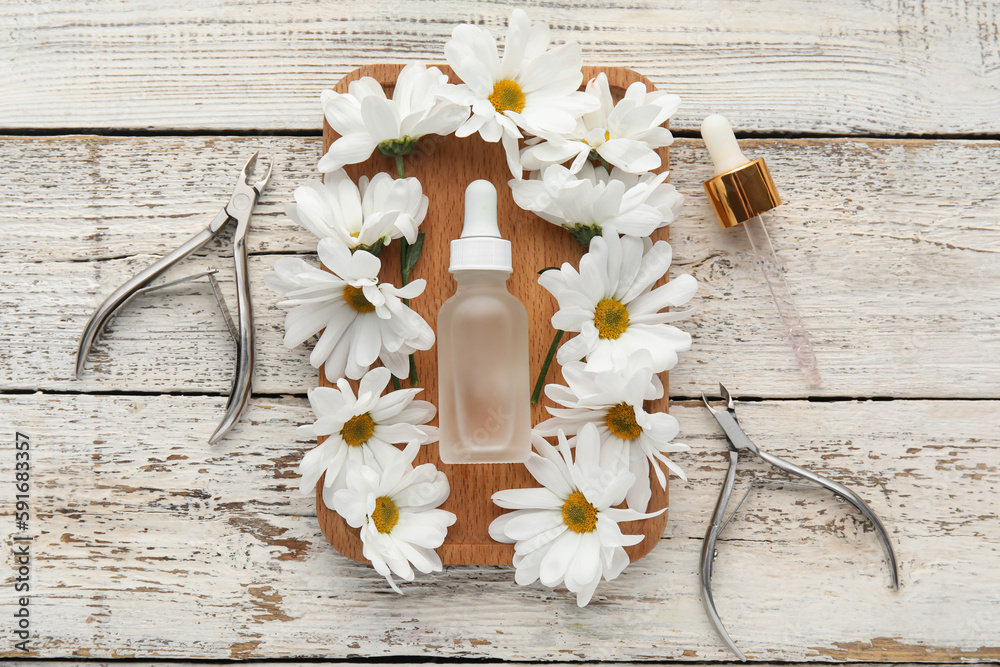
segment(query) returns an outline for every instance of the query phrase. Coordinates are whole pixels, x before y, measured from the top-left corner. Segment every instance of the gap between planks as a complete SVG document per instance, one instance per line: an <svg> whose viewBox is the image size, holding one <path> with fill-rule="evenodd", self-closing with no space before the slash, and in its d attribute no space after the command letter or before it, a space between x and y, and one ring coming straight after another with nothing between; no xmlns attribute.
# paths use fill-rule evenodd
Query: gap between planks
<svg viewBox="0 0 1000 667"><path fill-rule="evenodd" d="M76 137L139 138L162 137L166 138L205 137L237 137L242 138L267 137L322 138L323 130L250 130L238 128L207 129L203 130L116 128L87 127L69 128L0 128L0 138L59 138ZM1000 140L1000 133L965 133L957 132L935 133L885 133L869 132L847 133L832 133L797 131L757 131L750 128L734 128L736 137L739 141L788 140L858 140L866 141L885 140L942 141L991 141ZM670 129L675 138L701 140L700 130L692 129Z"/></svg>

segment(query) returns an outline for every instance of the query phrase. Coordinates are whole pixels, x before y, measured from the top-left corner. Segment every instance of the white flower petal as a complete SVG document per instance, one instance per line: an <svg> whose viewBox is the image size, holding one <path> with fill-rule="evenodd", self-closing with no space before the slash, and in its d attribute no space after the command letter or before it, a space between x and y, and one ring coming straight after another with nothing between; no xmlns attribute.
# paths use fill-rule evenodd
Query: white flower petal
<svg viewBox="0 0 1000 667"><path fill-rule="evenodd" d="M512 543L516 540L507 537L505 533L506 527L509 521L513 519L517 512L511 512L502 514L491 522L488 531L492 540L502 543Z"/></svg>
<svg viewBox="0 0 1000 667"><path fill-rule="evenodd" d="M618 548L613 550L611 563L606 565L604 575L606 580L610 581L618 577L630 563L629 559L624 549ZM640 541L644 536L640 536Z"/></svg>
<svg viewBox="0 0 1000 667"><path fill-rule="evenodd" d="M338 310L337 303L322 303L314 307L302 305L292 309L286 316L285 321L286 332L284 338L284 345L290 349L296 347L326 327Z"/></svg>
<svg viewBox="0 0 1000 667"><path fill-rule="evenodd" d="M348 164L354 164L366 160L376 148L377 142L366 133L345 135L334 142L318 163L317 168L322 173L333 172Z"/></svg>
<svg viewBox="0 0 1000 667"><path fill-rule="evenodd" d="M660 157L647 143L627 138L614 138L603 143L597 150L598 154L611 164L633 173L640 173L657 169L662 165Z"/></svg>
<svg viewBox="0 0 1000 667"><path fill-rule="evenodd" d="M320 359L314 359L312 354L309 362L315 367L323 366L325 375L328 380L333 381L343 377L348 360L348 356L350 348L350 337L346 336L342 336L338 341L329 355L324 360Z"/></svg>
<svg viewBox="0 0 1000 667"><path fill-rule="evenodd" d="M533 454L525 464L529 471L536 480L559 497L566 498L572 493L573 489L567 474L563 473L553 461Z"/></svg>
<svg viewBox="0 0 1000 667"><path fill-rule="evenodd" d="M357 313L342 303L331 305L333 310L327 321L326 327L319 339L310 356L310 361L315 368L331 357L336 348L352 328L356 320ZM293 331L293 324L289 322L291 311L286 319L286 327L289 333ZM304 305L300 308L305 309Z"/></svg>
<svg viewBox="0 0 1000 667"><path fill-rule="evenodd" d="M577 605L581 608L586 606L591 600L600 581L600 577L599 576L590 582L580 587L580 590L576 591L577 599Z"/></svg>
<svg viewBox="0 0 1000 667"><path fill-rule="evenodd" d="M581 534L570 531L565 531L556 539L552 543L542 561L539 570L539 577L542 584L551 587L555 586L563 581L582 540Z"/></svg>
<svg viewBox="0 0 1000 667"><path fill-rule="evenodd" d="M507 537L516 540L523 551L527 547L523 544L539 538L548 542L562 533L566 528L560 511L532 510L525 510L516 513L506 525L504 533Z"/></svg>
<svg viewBox="0 0 1000 667"><path fill-rule="evenodd" d="M333 496L333 508L352 528L359 528L364 524L366 515L366 500L364 496L356 491L348 489L342 489L335 492Z"/></svg>
<svg viewBox="0 0 1000 667"><path fill-rule="evenodd" d="M624 535L617 523L604 516L600 516L597 521L596 531L600 538L600 542L603 547L622 547L631 546L639 543L644 539L643 535Z"/></svg>
<svg viewBox="0 0 1000 667"><path fill-rule="evenodd" d="M632 447L630 451L630 468L633 475L633 483L627 490L625 497L628 508L639 512L646 512L651 495L651 491L648 459L639 447ZM658 480L663 474L657 469ZM665 482L660 484L665 487Z"/></svg>
<svg viewBox="0 0 1000 667"><path fill-rule="evenodd" d="M338 412L344 408L347 404L343 395L340 391L329 387L316 387L309 390L308 397L311 407L315 413L319 416L331 415Z"/></svg>
<svg viewBox="0 0 1000 667"><path fill-rule="evenodd" d="M298 471L301 476L300 483L300 493L307 495L314 493L316 484L325 471L324 459L327 455L327 449L321 445L314 448L305 454L299 464Z"/></svg>
<svg viewBox="0 0 1000 667"><path fill-rule="evenodd" d="M597 533L592 531L581 535L580 545L573 558L571 566L568 568L566 578L567 587L574 592L585 588L592 582L596 588L596 582L601 579L602 565L600 556L601 542Z"/></svg>
<svg viewBox="0 0 1000 667"><path fill-rule="evenodd" d="M499 69L499 76L503 78L512 78L516 76L524 59L530 31L530 22L526 13L521 8L515 8L509 20L507 36L504 46L504 52Z"/></svg>
<svg viewBox="0 0 1000 667"><path fill-rule="evenodd" d="M373 141L377 144L390 139L396 139L400 137L399 125L400 121L399 114L396 105L389 101L373 96L361 100L361 110L367 131Z"/></svg>
<svg viewBox="0 0 1000 667"><path fill-rule="evenodd" d="M540 564L546 552L541 550L536 550L520 556L515 555L514 560L514 564L516 568L515 575L515 582L520 585L524 586L532 584L538 580Z"/></svg>
<svg viewBox="0 0 1000 667"><path fill-rule="evenodd" d="M458 77L478 95L492 92L495 74L499 71L500 62L497 54L496 43L488 31L468 24L460 24L453 29L452 37L445 45L444 49L446 60Z"/></svg>
<svg viewBox="0 0 1000 667"><path fill-rule="evenodd" d="M522 488L499 491L493 494L492 499L495 504L506 509L532 509L537 508L544 509L561 510L564 503L563 499L558 496L548 488Z"/></svg>

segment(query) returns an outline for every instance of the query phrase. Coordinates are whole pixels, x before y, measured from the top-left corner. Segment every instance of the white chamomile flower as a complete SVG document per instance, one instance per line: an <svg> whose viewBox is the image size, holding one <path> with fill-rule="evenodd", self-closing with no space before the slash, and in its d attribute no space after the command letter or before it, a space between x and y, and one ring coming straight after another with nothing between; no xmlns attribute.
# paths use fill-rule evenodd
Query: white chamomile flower
<svg viewBox="0 0 1000 667"><path fill-rule="evenodd" d="M682 275L653 290L653 285L668 272L673 252L667 242L626 236L621 238L606 230L603 235L593 237L589 250L580 261L579 272L565 262L559 270L544 271L537 281L557 299L560 308L551 319L552 326L563 331L579 333L558 349L557 360L561 365L586 357L586 369L594 373L623 371L627 366L629 356L640 350L647 350L651 356L651 370L658 373L673 367L678 361L677 352L690 349L691 335L667 323L687 315L661 311L686 303L695 293L698 284L692 276Z"/></svg>
<svg viewBox="0 0 1000 667"><path fill-rule="evenodd" d="M310 363L317 368L324 364L326 377L332 382L344 376L358 380L378 358L396 377L406 377L408 372L408 355L417 350L429 350L434 343L434 332L420 316L401 302L402 298L414 298L423 292L427 281L418 278L401 288L378 282L379 259L365 250L353 253L336 238L324 238L319 241L317 250L320 260L329 271L312 266L299 258L282 258L276 261L273 271L265 274L264 281L272 289L286 297L279 305L295 306L286 315L284 344L291 349L323 330L310 356Z"/></svg>
<svg viewBox="0 0 1000 667"><path fill-rule="evenodd" d="M535 429L540 435L549 436L561 431L573 436L588 424L595 425L601 441L600 461L603 467L615 470L628 470L636 477L626 496L627 507L645 513L651 496L649 468L651 463L661 488L666 488L666 476L660 466L665 466L686 481L684 471L670 460L665 454L689 450L687 445L671 442L680 430L676 418L666 413L647 413L643 407L643 401L663 397L663 386L651 369L651 356L643 350L631 356L623 372L588 373L583 363L576 361L565 364L561 370L567 386L552 384L546 386L546 396L562 407L546 407L553 417L539 424Z"/></svg>
<svg viewBox="0 0 1000 667"><path fill-rule="evenodd" d="M528 141L530 145L522 151L521 160L525 169L536 170L573 159L569 168L574 174L580 170L589 158L602 159L609 164L631 173L640 173L653 170L661 166L661 160L655 149L673 144L673 137L670 131L662 126L678 108L681 99L677 96L660 91L647 92L644 82L635 82L629 86L623 98L618 104L614 103L606 75L602 72L588 83L586 90L600 100L600 108L584 115L571 133L561 135L539 131L539 137Z"/></svg>
<svg viewBox="0 0 1000 667"><path fill-rule="evenodd" d="M511 14L502 60L498 55L496 41L487 30L468 24L457 25L445 47L447 62L463 82L452 99L472 106L472 115L455 133L461 138L478 131L484 142L502 142L512 176L521 178L518 141L522 136L519 128L532 133L543 131L558 133L571 132L582 114L598 108L599 102L593 96L578 90L583 79L581 49L577 42L569 42L549 49L550 38L548 25L531 23L526 13L518 7Z"/></svg>
<svg viewBox="0 0 1000 667"><path fill-rule="evenodd" d="M664 510L649 514L613 507L621 503L634 480L632 472L602 468L599 457L600 443L595 426L587 424L577 436L575 461L564 434L558 436L558 450L535 433L532 440L535 450L525 464L531 474L544 487L499 491L492 496L494 503L503 508L517 510L501 515L490 524L489 533L495 541L515 544L515 581L522 586L540 580L543 585L551 587L563 584L577 596L577 604L581 607L589 603L601 579L614 580L630 562L624 548L641 542L644 535L623 535L617 522L636 520L658 515Z"/></svg>
<svg viewBox="0 0 1000 667"><path fill-rule="evenodd" d="M428 197L422 194L421 183L415 178L395 179L385 172L378 173L370 181L367 176L360 177L357 187L343 169L327 174L324 181L312 180L294 191L296 203L287 206L286 214L320 238L333 237L352 250L368 250L376 253L391 240L403 237L410 243L414 243L428 208Z"/></svg>
<svg viewBox="0 0 1000 667"><path fill-rule="evenodd" d="M629 236L645 237L675 220L683 204L683 197L672 184L665 183L669 173L635 175L613 168L610 174L602 167L595 167L587 163L576 176L562 165L554 165L526 180L511 179L509 183L515 203L522 209L534 212L543 219L566 229L580 244L589 245L591 239L606 230Z"/></svg>
<svg viewBox="0 0 1000 667"><path fill-rule="evenodd" d="M342 378L337 381L337 388L319 387L309 390L309 400L317 419L316 423L299 427L299 432L316 438L326 436L325 440L305 455L299 465L300 491L304 494L313 493L319 478L325 474L323 496L327 505L332 506L333 493L346 486L347 464L352 461L369 466L377 472L381 472L399 451L394 445L414 441L424 444L437 441L437 428L425 425L436 415L436 408L429 402L413 399L422 389L416 388L404 389L382 394L390 380L390 373L386 368L380 367L371 370L361 378L356 397L347 380Z"/></svg>
<svg viewBox="0 0 1000 667"><path fill-rule="evenodd" d="M383 575L396 592L402 593L393 578L393 574L407 581L414 581L414 569L424 573L442 571L442 563L435 549L441 546L447 534L447 528L456 522L455 514L437 508L446 500L450 492L447 476L429 463L412 468L412 464L420 445L415 439L390 459L380 473L368 466L350 462L347 474L347 487L336 492L333 497L333 508L351 527L359 528L364 557L370 561L377 572Z"/></svg>
<svg viewBox="0 0 1000 667"><path fill-rule="evenodd" d="M321 99L326 120L341 137L334 142L318 164L319 171L325 173L336 171L345 165L364 161L378 148L383 155L404 155L412 152L420 138L428 134L449 135L469 117L468 107L449 101L443 97L454 85L447 82L448 77L435 67L427 68L422 64L412 63L403 68L397 78L391 100L387 99L380 83L371 77L364 77L349 84L348 93L342 94L329 90L323 91Z"/></svg>

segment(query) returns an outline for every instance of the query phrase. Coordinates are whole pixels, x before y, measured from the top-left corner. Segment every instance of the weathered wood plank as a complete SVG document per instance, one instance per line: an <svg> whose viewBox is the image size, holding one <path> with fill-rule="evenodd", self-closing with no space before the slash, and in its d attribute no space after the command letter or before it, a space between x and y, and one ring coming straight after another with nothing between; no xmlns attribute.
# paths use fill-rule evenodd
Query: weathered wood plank
<svg viewBox="0 0 1000 667"><path fill-rule="evenodd" d="M229 394L235 360L235 345L207 282L185 284L137 297L107 328L100 342L92 350L80 380L74 379L77 346L83 326L92 312L114 288L158 258L142 254L126 260L0 265L0 283L6 287L2 298L19 316L0 330L0 347L10 352L0 358L0 372L7 389L59 389L84 392L125 391ZM252 256L249 261L255 316L256 363L253 387L256 393L304 393L317 383L315 370L308 363L309 350L304 347L288 350L283 344L285 310L275 305L278 297L264 286L262 274L273 266L273 256ZM175 273L179 276L191 275L215 268L228 304L236 304L231 250L216 248L188 259Z"/></svg>
<svg viewBox="0 0 1000 667"><path fill-rule="evenodd" d="M254 137L182 137L114 138L91 136L61 136L57 137L5 137L0 140L0 160L9 167L1 184L0 225L6 245L2 255L30 261L73 261L104 260L142 254L165 254L205 227L230 197L240 168L255 150L275 162L272 178L252 217L248 241L250 253L283 251L306 252L315 249L316 237L283 214L286 203L294 202L293 189L318 175L314 170L322 151L322 138Z"/></svg>
<svg viewBox="0 0 1000 667"><path fill-rule="evenodd" d="M206 667L221 667L233 662L221 662L201 661L195 662L150 660L152 661L122 660L114 663L126 667L158 667L169 664L179 667L192 667L204 665ZM69 667L73 665L91 665L95 663L88 661L67 659L65 660L10 660L6 663L12 667ZM413 667L431 662L434 658L429 658L425 661L365 662L373 667L387 667L392 666ZM449 661L457 667L471 667L475 665L497 666L510 664L499 660L495 662L485 661L465 662L460 660ZM801 667L812 663L798 663L794 662L782 663L754 662L757 667ZM918 664L922 667L940 667L954 663L923 663L891 663L891 667L912 667ZM600 663L582 662L547 662L548 667L561 667L604 664ZM616 662L617 667L640 667L658 663L654 661L640 662ZM268 666L273 667L297 667L300 662L268 661ZM343 662L332 662L313 661L309 663L322 667L331 667L344 664ZM691 667L704 664L716 664L712 663L690 661L685 663ZM870 663L871 667L889 667L890 663ZM109 663L99 663L103 666Z"/></svg>
<svg viewBox="0 0 1000 667"><path fill-rule="evenodd" d="M89 312L118 284L199 229L230 193L234 165L256 148L277 156L280 170L253 220L251 269L259 335L257 392L299 394L316 382L303 350L286 351L281 344L283 313L259 276L273 264L275 253L308 253L316 241L280 212L296 186L308 178L319 151L319 139L204 137L72 138L0 140L0 161L21 165L1 187L0 222L5 247L0 256L4 325L0 330L0 389L49 389L92 391L228 392L233 351L221 318L205 288L145 297L122 315L81 382L71 380L76 341ZM747 155L766 156L786 203L767 222L815 346L826 382L819 394L831 396L997 397L1000 350L996 313L1000 308L1000 228L993 203L1000 197L1000 141L766 140L747 143ZM712 218L699 184L712 173L700 141L680 140L672 152L673 180L689 199L682 216L671 228L677 271L691 272L702 282L690 327L696 343L671 375L672 394L692 397L724 380L740 393L787 398L808 395L742 231L721 232ZM228 287L231 261L223 241L176 270L178 275L218 266Z"/></svg>
<svg viewBox="0 0 1000 667"><path fill-rule="evenodd" d="M471 20L502 36L511 4L484 5L468 0L425 3L347 3L327 12L296 3L253 0L173 3L57 2L12 4L0 17L0 81L0 128L48 128L319 129L318 93L359 64L414 59L440 63L444 44L454 24ZM555 26L557 39L572 37L582 42L587 64L629 66L686 99L674 127L693 130L709 112L724 112L748 130L844 133L996 133L1000 128L1000 48L997 6L988 0L907 3L852 1L820 4L803 0L760 3L714 0L698 3L550 2L530 8L534 18Z"/></svg>
<svg viewBox="0 0 1000 667"><path fill-rule="evenodd" d="M204 444L224 401L211 397L32 396L0 396L0 433L26 432L32 444L33 623L35 656L156 659L415 657L564 661L731 660L712 633L703 613L697 585L698 552L725 466L723 437L705 409L694 401L673 407L691 451L677 456L691 480L672 484L670 522L661 544L614 582L603 584L592 606L580 611L566 592L514 585L508 567L449 567L440 576L423 576L397 597L373 571L337 555L320 534L310 498L295 495L294 465L307 444L296 441L293 427L311 417L303 399L253 400L246 417L219 448ZM768 661L986 662L1000 659L996 628L1000 581L992 575L1000 545L1000 502L993 490L1000 482L996 455L1000 402L926 401L877 402L752 402L739 406L743 424L763 448L835 478L857 490L885 521L900 556L902 588L889 591L884 561L870 528L826 493L767 484L752 495L720 543L714 587L717 604L735 639L753 658ZM753 475L770 475L762 465L741 468L736 498ZM0 602L7 609L14 589L3 586ZM6 639L0 651L17 658Z"/></svg>

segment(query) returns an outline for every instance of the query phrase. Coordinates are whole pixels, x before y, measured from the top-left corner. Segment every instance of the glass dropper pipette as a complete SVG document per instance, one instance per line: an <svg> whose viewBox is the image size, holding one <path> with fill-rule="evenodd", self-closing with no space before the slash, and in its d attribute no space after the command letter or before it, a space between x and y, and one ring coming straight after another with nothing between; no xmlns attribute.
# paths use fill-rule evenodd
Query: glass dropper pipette
<svg viewBox="0 0 1000 667"><path fill-rule="evenodd" d="M810 386L819 388L821 380L811 342L803 325L771 243L763 219L766 212L782 203L763 159L751 161L742 154L729 121L721 115L710 115L702 124L701 133L715 166L715 176L704 183L705 190L722 227L728 228L742 223L751 242L757 261L766 281L799 365Z"/></svg>

